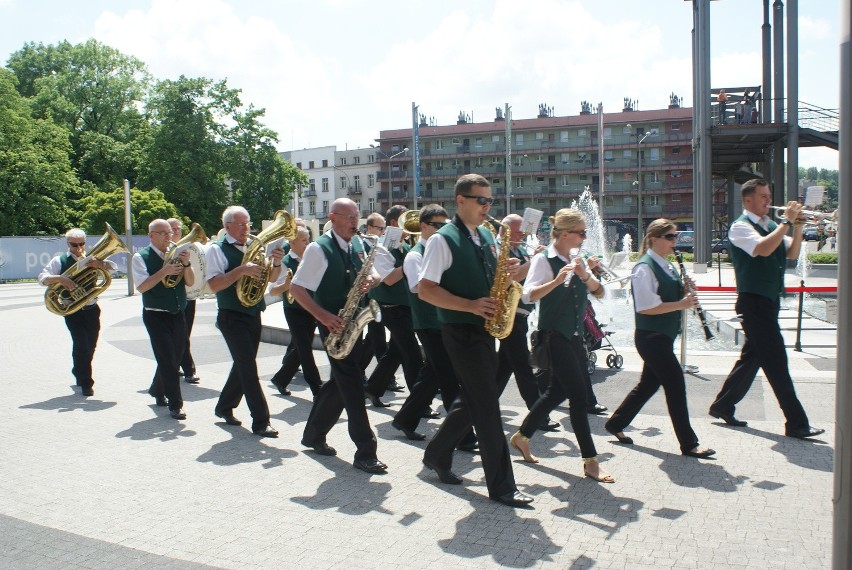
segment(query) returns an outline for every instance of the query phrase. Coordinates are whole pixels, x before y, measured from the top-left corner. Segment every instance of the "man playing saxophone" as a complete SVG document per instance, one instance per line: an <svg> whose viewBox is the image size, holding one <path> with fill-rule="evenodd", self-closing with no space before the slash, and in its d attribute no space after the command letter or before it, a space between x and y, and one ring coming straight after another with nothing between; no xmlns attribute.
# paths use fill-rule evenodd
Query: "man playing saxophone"
<svg viewBox="0 0 852 570"><path fill-rule="evenodd" d="M93 396L92 362L100 331L100 309L97 303L97 297L93 297L82 309L64 316L65 322L72 339L72 373L84 396ZM49 286L57 283L69 291L76 289L77 285L73 280L62 274L85 256L86 235L83 230L76 228L67 231L65 235L68 251L52 258L37 277L40 285ZM115 263L107 260L91 259L85 264L88 268L114 271L118 268Z"/></svg>
<svg viewBox="0 0 852 570"><path fill-rule="evenodd" d="M195 284L195 276L187 249L181 252L170 262L165 262L173 234L169 221L156 219L149 224L150 245L136 252L132 259L132 272L136 288L142 294L143 308L143 322L149 335L157 367L149 393L156 398L158 405L162 405L166 397L171 417L175 419L185 419L179 376L179 367L185 351L187 340L187 325L184 313L186 306L186 286ZM175 287L167 287L163 282L166 276L183 276Z"/></svg>
<svg viewBox="0 0 852 570"><path fill-rule="evenodd" d="M252 417L252 433L264 437L278 437L278 431L271 427L269 409L259 381L256 359L261 333L261 322L260 313L266 308L262 297L252 306L247 307L242 304L237 288L243 277L259 280L267 269L262 265L252 261L243 263L244 253L253 240L250 231L251 224L248 212L241 206L228 206L221 217L226 234L207 249L208 273L208 285L217 297L218 309L217 324L225 340L233 360L231 371L215 408L215 414L231 425L242 425L233 413L244 395ZM281 270L281 263L284 253L281 248L275 248L267 255L273 260L269 280L276 280Z"/></svg>
<svg viewBox="0 0 852 570"><path fill-rule="evenodd" d="M290 287L294 299L317 320L324 344L330 333L341 333L348 323L337 314L346 305L353 285L361 273L364 260L359 254L364 248L354 249L353 245L359 220L359 209L351 199L339 198L332 203L329 213L332 228L308 246ZM356 446L353 466L370 474L383 474L388 467L377 458L377 442L366 412L361 364L363 341L358 338L353 349L341 359L329 357L331 377L318 391L303 434L302 444L315 450L319 455L334 456L337 451L326 442L327 435L345 408L349 425L349 434ZM360 296L380 281L381 275L372 267L367 267L362 290L354 293Z"/></svg>

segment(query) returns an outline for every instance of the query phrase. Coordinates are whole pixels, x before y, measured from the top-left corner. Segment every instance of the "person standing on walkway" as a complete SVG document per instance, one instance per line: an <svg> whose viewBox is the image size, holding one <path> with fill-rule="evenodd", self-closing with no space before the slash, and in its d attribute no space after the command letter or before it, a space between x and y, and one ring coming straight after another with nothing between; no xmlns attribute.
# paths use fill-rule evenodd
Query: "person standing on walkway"
<svg viewBox="0 0 852 570"><path fill-rule="evenodd" d="M97 303L97 297L93 297L88 303L79 310L63 317L72 339L72 373L83 396L94 396L92 362L100 332L100 309ZM65 235L68 251L52 258L39 274L38 283L46 287L57 283L70 292L77 288L77 284L71 279L63 274L80 260L85 258L86 233L77 227L67 231ZM86 267L93 269L104 269L111 272L116 271L117 266L113 261L92 259L86 263Z"/></svg>
<svg viewBox="0 0 852 570"><path fill-rule="evenodd" d="M324 343L329 334L342 331L346 322L337 314L345 305L351 289L363 267L362 249L356 250L352 243L358 230L359 209L351 199L339 198L332 203L329 214L332 228L306 247L303 259L290 287L294 299L315 318L319 325L320 335ZM337 422L343 410L346 410L350 437L356 446L353 466L368 473L381 475L387 471L387 465L377 459L377 442L366 411L361 363L363 342L359 335L354 347L348 355L340 359L328 357L331 373L330 380L323 384L316 396L303 433L301 445L312 448L320 455L333 456L337 451L326 442L327 435ZM381 279L373 266L366 278L363 293Z"/></svg>
<svg viewBox="0 0 852 570"><path fill-rule="evenodd" d="M539 334L549 346L551 380L546 392L541 396L524 419L520 428L510 439L511 445L522 454L526 462L538 464L538 459L531 454L529 440L540 427L545 417L568 397L571 427L577 438L584 464L584 475L601 482L614 483L615 479L600 467L589 424L583 372L586 368L586 354L583 342L585 309L589 301L588 293L600 299L604 294L603 284L596 278L593 271L599 262L593 256L585 264L580 256L571 258L572 251L578 251L586 237L586 223L581 212L572 208L563 208L550 218L552 242L548 249L534 256L525 284L523 300L537 304Z"/></svg>
<svg viewBox="0 0 852 570"><path fill-rule="evenodd" d="M301 365L304 378L315 398L322 384L319 371L315 362L312 345L317 323L313 316L293 299L291 303L287 294L290 288L292 279L286 279L286 271L281 271L285 278L272 286L270 294L283 296L283 310L290 334L291 340L285 352L281 367L270 380L282 395L291 395L287 387L292 380ZM295 276L309 242L309 233L306 227L298 226L296 237L290 243L290 250L282 260L283 265Z"/></svg>
<svg viewBox="0 0 852 570"><path fill-rule="evenodd" d="M190 261L189 252L186 248L168 263L163 262L172 242L173 232L168 220L156 219L149 223L148 234L150 244L133 255L131 268L136 288L142 295L143 311L143 322L149 335L152 348L157 365L155 375L149 393L156 398L158 406L167 402L171 417L175 419L185 419L180 384L180 364L185 352L187 337L185 314L186 304L186 285L192 286L196 279ZM181 276L175 287L166 287L162 281L168 277L175 278Z"/></svg>
<svg viewBox="0 0 852 570"><path fill-rule="evenodd" d="M634 306L636 327L634 337L635 345L644 363L639 383L628 395L604 426L621 443L632 444L633 440L622 432L659 388L663 387L669 414L683 455L705 458L715 454L714 450L699 446L697 436L691 427L688 415L685 380L683 370L674 353L674 341L681 331L682 311L698 306L697 297L692 293L684 293L682 279L690 279L686 276L681 276L666 257L673 254L677 236L676 224L667 219L656 219L648 226L639 254L640 258L633 270L631 284Z"/></svg>
<svg viewBox="0 0 852 570"><path fill-rule="evenodd" d="M262 266L253 262L242 263L246 249L253 239L250 234L251 223L248 211L240 206L229 206L223 213L222 218L225 234L207 249L208 273L208 286L217 295L218 311L216 323L224 338L233 360L232 367L215 408L215 414L226 421L227 425L242 425L233 413L244 395L252 417L252 432L262 437L278 437L278 431L271 427L269 408L259 381L256 359L261 335L261 313L266 307L262 298L254 306L244 307L237 296L237 288L242 277L259 278L263 270ZM282 267L281 260L284 254L282 248L277 248L268 254L272 259L270 281L277 280Z"/></svg>
<svg viewBox="0 0 852 570"><path fill-rule="evenodd" d="M490 293L497 264L496 246L492 232L479 226L488 218L489 207L493 202L491 185L482 175L466 174L456 181L454 190L457 213L452 222L444 226L430 238L424 251L419 286L419 298L437 307L442 327L442 339L460 383L461 393L425 451L422 463L435 471L442 482L449 484L461 484L462 480L451 471L453 451L469 432L472 423L478 437L488 493L491 499L513 507L523 507L532 502L532 498L518 491L515 483L510 455L503 428L499 402L501 390L497 383L497 360L494 339L484 328L486 319L493 318L498 308L498 300L491 297Z"/></svg>
<svg viewBox="0 0 852 570"><path fill-rule="evenodd" d="M812 427L796 393L788 367L788 357L778 321L787 258L797 260L803 239L803 221L799 219L803 206L795 201L788 202L785 212L785 220L779 225L770 218L771 192L768 181L760 179L752 179L743 184L741 189L744 212L730 227L728 236L731 243L731 255L736 277L738 295L735 308L738 314L742 315L742 325L746 338L739 360L735 364L709 410L710 415L736 427L748 425L735 417L735 407L745 396L753 383L758 369L762 369L773 390L786 419L785 434L790 437L807 438L822 434L825 430ZM787 235L788 225L793 225L793 237Z"/></svg>
<svg viewBox="0 0 852 570"><path fill-rule="evenodd" d="M183 373L183 377L186 382L192 384L197 384L201 381L196 375L195 363L191 353L190 339L195 317L196 307L196 299L187 299L184 313L186 324L186 346L180 362L180 368ZM177 218L170 218L166 220L170 226L172 233L171 241L178 243L182 237L183 223ZM195 244L196 247L201 247L201 244Z"/></svg>

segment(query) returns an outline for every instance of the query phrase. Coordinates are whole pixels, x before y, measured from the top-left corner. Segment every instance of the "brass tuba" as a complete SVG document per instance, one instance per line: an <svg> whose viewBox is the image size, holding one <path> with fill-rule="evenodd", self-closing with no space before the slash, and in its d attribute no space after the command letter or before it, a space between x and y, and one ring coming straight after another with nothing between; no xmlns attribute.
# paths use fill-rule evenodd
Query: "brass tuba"
<svg viewBox="0 0 852 570"><path fill-rule="evenodd" d="M513 327L515 315L522 293L522 288L520 284L511 280L507 272L510 255L510 230L508 226L489 216L488 220L481 225L486 225L497 238L497 228L502 227L504 234L500 244L500 248L492 286L489 296L498 300L498 306L494 317L485 321L485 329L492 336L501 340L509 336Z"/></svg>
<svg viewBox="0 0 852 570"><path fill-rule="evenodd" d="M420 235L420 210L407 210L402 214L400 225L406 233L413 236Z"/></svg>
<svg viewBox="0 0 852 570"><path fill-rule="evenodd" d="M181 261L175 257L175 252L182 246L186 244L198 242L202 244L207 244L208 238L202 227L197 223L193 223L190 232L176 243L173 242L166 253L164 259L164 265L168 263L178 263ZM183 278L183 271L175 275L167 275L161 281L164 286L168 288L174 288Z"/></svg>
<svg viewBox="0 0 852 570"><path fill-rule="evenodd" d="M89 301L105 292L111 284L111 276L109 270L98 268L80 267L75 263L61 275L75 281L76 286L75 290L68 290L59 283L55 283L47 287L44 298L46 307L50 312L62 316L68 316L82 309ZM115 254L121 252L130 253L110 224L106 223L106 232L85 257L91 257L102 261Z"/></svg>
<svg viewBox="0 0 852 570"><path fill-rule="evenodd" d="M242 276L237 283L237 298L244 307L252 307L261 301L264 297L272 268L272 263L266 258L265 245L284 237L291 241L297 234L296 220L285 210L280 210L275 213L273 222L256 236L252 236L252 241L248 245L244 254L241 264L254 263L263 267L261 276L257 279L246 276Z"/></svg>

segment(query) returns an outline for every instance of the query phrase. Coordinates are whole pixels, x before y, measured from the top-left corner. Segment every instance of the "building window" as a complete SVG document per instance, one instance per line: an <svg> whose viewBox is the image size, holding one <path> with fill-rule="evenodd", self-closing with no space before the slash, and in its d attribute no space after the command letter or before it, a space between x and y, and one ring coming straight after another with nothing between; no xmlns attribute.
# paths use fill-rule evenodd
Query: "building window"
<svg viewBox="0 0 852 570"><path fill-rule="evenodd" d="M577 134L580 137L585 137L587 134L587 132L585 128L580 128L582 129L578 129Z"/></svg>
<svg viewBox="0 0 852 570"><path fill-rule="evenodd" d="M483 142L482 137L476 137L475 140L475 147L480 148L483 146Z"/></svg>
<svg viewBox="0 0 852 570"><path fill-rule="evenodd" d="M310 179L309 182L309 189L310 191L315 193L316 192L315 179Z"/></svg>
<svg viewBox="0 0 852 570"><path fill-rule="evenodd" d="M632 134L631 127L627 125L624 125L622 128L622 134L630 135Z"/></svg>
<svg viewBox="0 0 852 570"><path fill-rule="evenodd" d="M501 139L500 135L492 135L491 142L494 143L498 143L502 140Z"/></svg>
<svg viewBox="0 0 852 570"><path fill-rule="evenodd" d="M444 148L444 143L442 139L438 139L434 141L434 147L436 150L440 150Z"/></svg>
<svg viewBox="0 0 852 570"><path fill-rule="evenodd" d="M656 161L660 160L660 149L658 148L651 148L650 151L650 160Z"/></svg>
<svg viewBox="0 0 852 570"><path fill-rule="evenodd" d="M535 139L538 140L543 140L544 138L544 133L540 132L537 132L535 135Z"/></svg>
<svg viewBox="0 0 852 570"><path fill-rule="evenodd" d="M309 215L314 216L316 216L316 202L312 200L313 201L309 201Z"/></svg>
<svg viewBox="0 0 852 570"><path fill-rule="evenodd" d="M580 174L579 176L579 180L582 181L587 181L588 179L588 175L586 174Z"/></svg>
<svg viewBox="0 0 852 570"><path fill-rule="evenodd" d="M444 190L445 188L445 181L439 181L437 184L438 191L439 190Z"/></svg>
<svg viewBox="0 0 852 570"><path fill-rule="evenodd" d="M326 216L328 212L329 208L329 201L327 200L323 200L322 203L322 216Z"/></svg>
<svg viewBox="0 0 852 570"><path fill-rule="evenodd" d="M356 190L360 190L360 175L355 175L353 176L354 182L354 189Z"/></svg>
<svg viewBox="0 0 852 570"><path fill-rule="evenodd" d="M435 168L437 170L443 170L443 160L439 160L434 162Z"/></svg>
<svg viewBox="0 0 852 570"><path fill-rule="evenodd" d="M478 167L482 167L482 157L477 157L475 160L475 166Z"/></svg>
<svg viewBox="0 0 852 570"><path fill-rule="evenodd" d="M679 170L672 170L670 173L670 177L673 178L679 178L681 175L681 171Z"/></svg>
<svg viewBox="0 0 852 570"><path fill-rule="evenodd" d="M301 162L297 162L296 164L297 168L301 170L302 168L302 164Z"/></svg>
<svg viewBox="0 0 852 570"><path fill-rule="evenodd" d="M524 181L523 177L519 177L514 180L514 186L517 188L523 188L524 186Z"/></svg>
<svg viewBox="0 0 852 570"><path fill-rule="evenodd" d="M341 160L340 164L342 165L346 165L347 163L347 159L345 157L341 157L340 161Z"/></svg>
<svg viewBox="0 0 852 570"><path fill-rule="evenodd" d="M516 199L515 204L516 208L519 210L523 210L524 208L524 200L522 199Z"/></svg>
<svg viewBox="0 0 852 570"><path fill-rule="evenodd" d="M516 134L516 138L515 143L519 146L523 146L524 142L524 135L522 134Z"/></svg>
<svg viewBox="0 0 852 570"><path fill-rule="evenodd" d="M677 202L681 201L681 197L680 194L671 194L670 197L670 201L673 202Z"/></svg>
<svg viewBox="0 0 852 570"><path fill-rule="evenodd" d="M375 177L373 174L369 174L367 177L368 184L368 188L372 188L374 185L374 181Z"/></svg>
<svg viewBox="0 0 852 570"><path fill-rule="evenodd" d="M452 140L452 144L461 144L461 139L456 137L453 137Z"/></svg>
<svg viewBox="0 0 852 570"><path fill-rule="evenodd" d="M659 172L655 171L652 171L648 177L650 182L660 182L660 179Z"/></svg>
<svg viewBox="0 0 852 570"><path fill-rule="evenodd" d="M611 173L607 173L605 176L606 184L613 184L614 182L614 175Z"/></svg>
<svg viewBox="0 0 852 570"><path fill-rule="evenodd" d="M358 210L359 210L359 214L361 211L361 199L356 199L354 201Z"/></svg>
<svg viewBox="0 0 852 570"><path fill-rule="evenodd" d="M355 156L354 159L354 164L360 164L360 156Z"/></svg>
<svg viewBox="0 0 852 570"><path fill-rule="evenodd" d="M401 150L399 146L399 144L393 144L391 148L392 153L395 153Z"/></svg>
<svg viewBox="0 0 852 570"><path fill-rule="evenodd" d="M323 168L327 168L328 166L328 161L327 159L323 159L322 162L322 166Z"/></svg>
<svg viewBox="0 0 852 570"><path fill-rule="evenodd" d="M561 161L563 164L567 164L570 160L570 154L568 153L562 153L561 156Z"/></svg>
<svg viewBox="0 0 852 570"><path fill-rule="evenodd" d="M681 123L677 122L674 122L670 124L670 130L675 131L679 131L681 128Z"/></svg>
<svg viewBox="0 0 852 570"><path fill-rule="evenodd" d="M315 168L315 164L314 161L309 161L309 169L313 169Z"/></svg>
<svg viewBox="0 0 852 570"><path fill-rule="evenodd" d="M614 202L614 198L611 196L605 196L604 199L604 205L607 207L611 207L615 205Z"/></svg>
<svg viewBox="0 0 852 570"><path fill-rule="evenodd" d="M633 203L633 199L632 196L625 196L623 200L623 203L627 205L631 205Z"/></svg>
<svg viewBox="0 0 852 570"><path fill-rule="evenodd" d="M561 179L562 181L562 186L565 187L569 186L570 184L570 177L567 175L562 175Z"/></svg>
<svg viewBox="0 0 852 570"><path fill-rule="evenodd" d="M632 150L628 149L624 149L626 150L623 150L623 158L632 158Z"/></svg>
<svg viewBox="0 0 852 570"><path fill-rule="evenodd" d="M679 147L675 147L671 149L671 154L674 155L679 155L681 151L681 148Z"/></svg>
<svg viewBox="0 0 852 570"><path fill-rule="evenodd" d="M329 179L327 178L322 178L322 191L324 192L328 192L329 190Z"/></svg>
<svg viewBox="0 0 852 570"><path fill-rule="evenodd" d="M375 199L373 198L369 198L368 201L368 209L371 213L375 211Z"/></svg>
<svg viewBox="0 0 852 570"><path fill-rule="evenodd" d="M613 151L609 150L605 150L604 153L604 157L605 161L610 161L614 160Z"/></svg>
<svg viewBox="0 0 852 570"><path fill-rule="evenodd" d="M646 205L655 206L661 205L660 204L660 202L659 195L649 195L646 199Z"/></svg>
<svg viewBox="0 0 852 570"><path fill-rule="evenodd" d="M369 154L368 157L368 163L374 163L375 161L375 157L373 154Z"/></svg>
<svg viewBox="0 0 852 570"><path fill-rule="evenodd" d="M347 187L347 179L345 176L341 176L340 179L340 185L342 189L346 189Z"/></svg>
<svg viewBox="0 0 852 570"><path fill-rule="evenodd" d="M609 127L605 127L603 130L603 138L606 139L611 139L612 137L612 129Z"/></svg>

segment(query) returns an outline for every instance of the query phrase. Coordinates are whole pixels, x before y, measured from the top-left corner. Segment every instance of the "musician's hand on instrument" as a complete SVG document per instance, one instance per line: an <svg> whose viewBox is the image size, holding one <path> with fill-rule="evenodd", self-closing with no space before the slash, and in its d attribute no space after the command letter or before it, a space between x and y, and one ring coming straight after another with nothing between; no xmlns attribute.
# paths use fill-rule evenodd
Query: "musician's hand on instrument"
<svg viewBox="0 0 852 570"><path fill-rule="evenodd" d="M693 291L696 289L696 284L692 278L688 275L683 275L684 279L686 283L687 287Z"/></svg>
<svg viewBox="0 0 852 570"><path fill-rule="evenodd" d="M519 271L521 267L521 261L515 258L509 258L507 262L506 268L508 276L513 280L517 280L517 276Z"/></svg>
<svg viewBox="0 0 852 570"><path fill-rule="evenodd" d="M603 269L601 266L601 259L596 256L592 256L586 259L586 263L588 267L588 270L592 272L597 275L603 271Z"/></svg>
<svg viewBox="0 0 852 570"><path fill-rule="evenodd" d="M104 261L97 259L93 258L86 262L85 266L88 268L97 269L103 269L105 265Z"/></svg>
<svg viewBox="0 0 852 570"><path fill-rule="evenodd" d="M368 275L364 280L361 287L361 293L367 293L372 288L379 285L380 281L376 280L373 275Z"/></svg>
<svg viewBox="0 0 852 570"><path fill-rule="evenodd" d="M258 279L262 276L263 269L261 266L252 262L249 262L244 265L240 266L243 275L247 276L254 279Z"/></svg>
<svg viewBox="0 0 852 570"><path fill-rule="evenodd" d="M789 201L785 207L784 216L787 219L792 223L796 225L802 225L806 220L800 216L804 206L796 201Z"/></svg>
<svg viewBox="0 0 852 570"><path fill-rule="evenodd" d="M171 262L163 265L162 271L164 276L171 276L180 274L184 268L180 263L175 263Z"/></svg>
<svg viewBox="0 0 852 570"><path fill-rule="evenodd" d="M285 254L282 248L278 247L271 251L269 257L271 257L274 263L277 264L281 263L281 261Z"/></svg>
<svg viewBox="0 0 852 570"><path fill-rule="evenodd" d="M319 320L321 324L327 328L331 333L336 333L340 332L343 328L344 324L344 320L338 316L325 310L318 320Z"/></svg>
<svg viewBox="0 0 852 570"><path fill-rule="evenodd" d="M485 297L471 301L471 308L470 312L487 319L493 318L498 309L499 302L497 299L489 297Z"/></svg>
<svg viewBox="0 0 852 570"><path fill-rule="evenodd" d="M66 276L58 276L58 282L66 289L70 291L76 289L77 283L70 278Z"/></svg>
<svg viewBox="0 0 852 570"><path fill-rule="evenodd" d="M544 245L539 244L541 245L539 245L535 247L533 255L540 253L540 252L545 250L548 247Z"/></svg>
<svg viewBox="0 0 852 570"><path fill-rule="evenodd" d="M680 301L681 305L681 309L689 309L696 308L699 303L697 296L693 293L687 293Z"/></svg>
<svg viewBox="0 0 852 570"><path fill-rule="evenodd" d="M582 277L587 271L582 258L578 256L578 257L573 258L572 262L567 265L571 266L572 270L578 277Z"/></svg>
<svg viewBox="0 0 852 570"><path fill-rule="evenodd" d="M189 265L191 261L190 258L190 253L189 249L186 249L183 251L178 255L178 260L179 258L184 267L185 266Z"/></svg>

